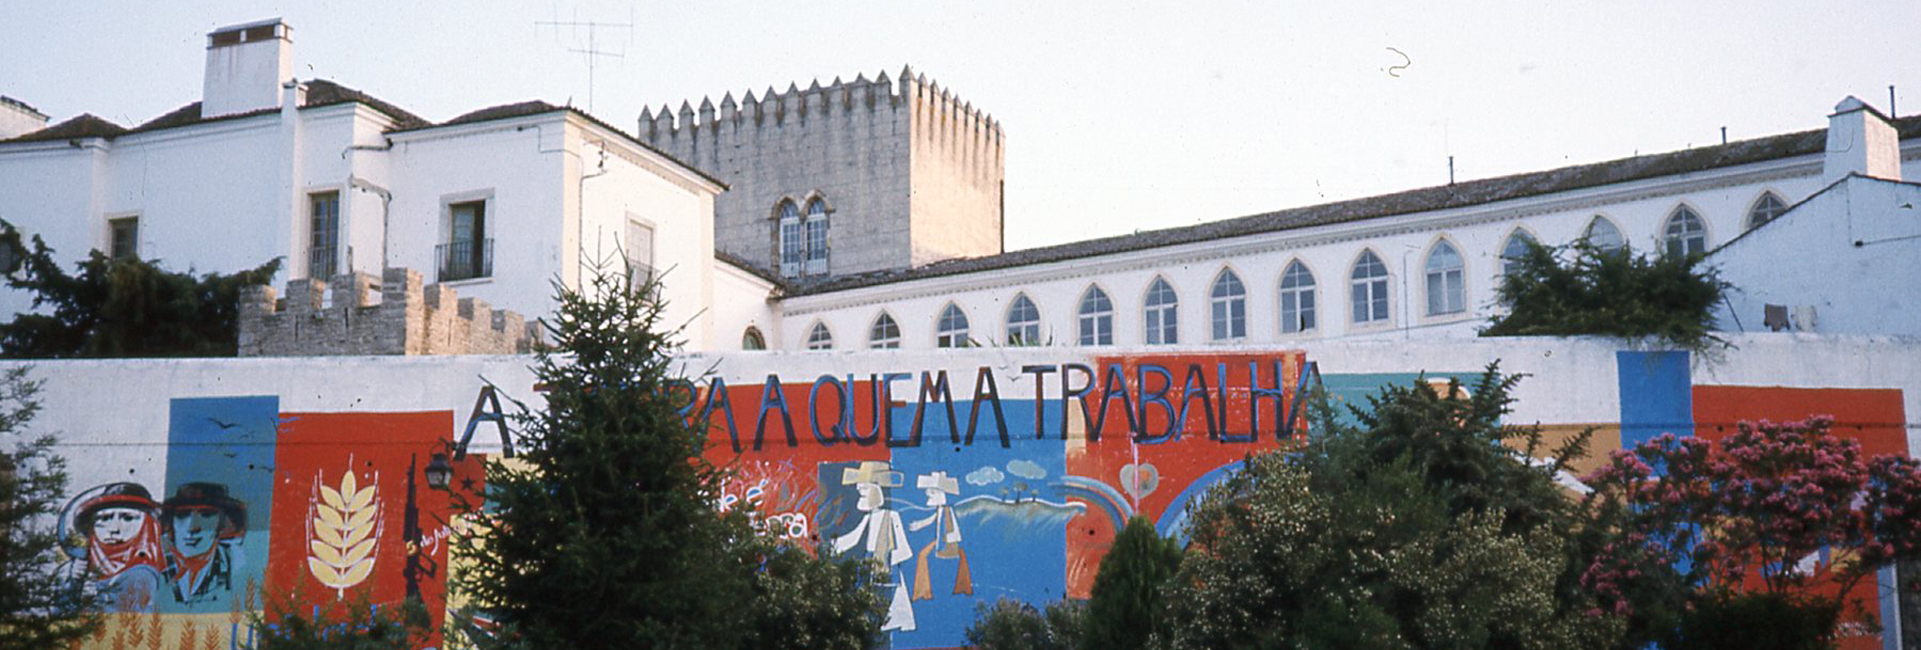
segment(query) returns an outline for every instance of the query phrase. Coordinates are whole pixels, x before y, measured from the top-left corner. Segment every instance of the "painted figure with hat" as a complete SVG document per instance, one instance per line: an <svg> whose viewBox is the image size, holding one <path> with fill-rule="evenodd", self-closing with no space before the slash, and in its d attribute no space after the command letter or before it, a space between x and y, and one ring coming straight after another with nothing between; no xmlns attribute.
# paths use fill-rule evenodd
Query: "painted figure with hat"
<svg viewBox="0 0 1921 650"><path fill-rule="evenodd" d="M971 576L964 549L960 546L961 533L954 507L949 503L948 496L959 494L958 481L943 471L937 471L917 477L916 487L923 489L927 497L927 505L935 509L934 515L909 523L909 531L919 531L931 525L937 525L935 538L918 552L913 600L927 600L933 597L929 567L929 555L942 559L959 559L953 594L973 594Z"/></svg>
<svg viewBox="0 0 1921 650"><path fill-rule="evenodd" d="M226 485L204 482L192 482L181 485L161 506L167 522L172 562L167 573L176 601L186 603L216 600L221 592L231 592L231 579L238 556L236 547L243 541L246 525L246 505L229 496Z"/></svg>
<svg viewBox="0 0 1921 650"><path fill-rule="evenodd" d="M897 488L903 486L903 474L893 470L887 461L862 461L856 466L842 469L841 485L854 486L859 496L855 509L863 513L862 518L852 530L834 540L834 551L843 552L861 545L872 558L880 561L887 571L877 578L881 588L892 592L887 618L881 629L909 631L917 628L905 585L899 580L893 567L904 562L913 555L898 512L888 507L884 488Z"/></svg>
<svg viewBox="0 0 1921 650"><path fill-rule="evenodd" d="M68 553L75 558L63 571L73 579L88 581L102 609L115 612L150 612L154 610L154 594L159 591L166 562L160 532L158 507L145 487L132 482L115 482L81 493L66 508L71 517L63 517L63 526L69 524L80 542L69 546Z"/></svg>

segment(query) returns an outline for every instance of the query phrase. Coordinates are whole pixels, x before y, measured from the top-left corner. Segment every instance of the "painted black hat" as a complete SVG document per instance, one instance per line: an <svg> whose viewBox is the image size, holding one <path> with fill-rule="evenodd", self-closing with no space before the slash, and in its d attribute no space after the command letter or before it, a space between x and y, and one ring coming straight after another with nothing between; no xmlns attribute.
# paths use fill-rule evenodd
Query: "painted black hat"
<svg viewBox="0 0 1921 650"><path fill-rule="evenodd" d="M222 511L233 528L231 531L223 527L222 536L246 529L246 508L245 504L229 496L227 487L222 484L206 482L191 482L179 486L173 496L167 499L162 507L168 517L174 516L179 509L198 507L207 507L216 508Z"/></svg>

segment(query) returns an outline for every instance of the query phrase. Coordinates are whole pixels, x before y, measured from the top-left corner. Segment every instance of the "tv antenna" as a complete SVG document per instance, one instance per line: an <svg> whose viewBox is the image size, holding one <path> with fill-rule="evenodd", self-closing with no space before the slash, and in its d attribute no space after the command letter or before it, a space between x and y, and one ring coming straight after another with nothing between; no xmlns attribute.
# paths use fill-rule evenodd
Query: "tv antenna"
<svg viewBox="0 0 1921 650"><path fill-rule="evenodd" d="M628 22L619 23L579 20L577 9L574 20L565 20L535 21L537 27L555 27L557 40L560 28L571 28L577 36L581 29L585 27L587 40L586 48L570 47L568 51L584 55L588 72L588 86L587 109L590 114L593 110L595 78L595 71L599 58L604 57L624 60L624 50L616 51L598 49L598 32L602 29L614 29L627 30L630 44L633 26L631 16Z"/></svg>

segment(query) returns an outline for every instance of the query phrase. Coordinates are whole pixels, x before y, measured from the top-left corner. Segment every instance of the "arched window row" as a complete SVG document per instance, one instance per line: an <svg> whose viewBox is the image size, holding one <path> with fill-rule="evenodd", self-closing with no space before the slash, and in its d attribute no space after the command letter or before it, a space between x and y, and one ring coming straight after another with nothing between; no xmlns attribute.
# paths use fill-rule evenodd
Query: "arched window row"
<svg viewBox="0 0 1921 650"><path fill-rule="evenodd" d="M1468 259L1456 242L1441 236L1424 251L1411 251L1397 263L1413 274L1405 286L1417 315L1449 320L1470 312ZM1348 324L1365 328L1391 324L1397 288L1394 269L1377 249L1363 248L1346 268ZM1323 314L1316 274L1300 259L1290 259L1279 273L1273 325L1258 325L1285 338L1319 332ZM1249 338L1249 286L1237 270L1223 265L1206 288L1207 341L1234 342ZM1180 289L1165 275L1152 277L1139 302L1142 345L1175 345L1181 342ZM1100 284L1088 284L1073 303L1071 334L1062 341L1085 346L1116 345L1116 301ZM1056 342L1043 325L1041 307L1027 292L1016 292L1001 315L999 344L1015 347L1047 345ZM1658 234L1663 253L1698 255L1708 251L1709 234L1706 221L1695 207L1684 203L1670 209ZM989 338L975 338L968 313L956 302L945 303L935 321L934 344L937 348L969 347ZM1612 217L1592 214L1580 231L1579 239L1603 251L1628 248L1630 240ZM1502 239L1496 257L1500 274L1515 273L1537 238L1525 228L1515 227ZM1768 190L1750 204L1745 225L1755 228L1781 216L1790 206L1777 194ZM869 348L899 348L903 339L901 326L892 316L882 311L870 325ZM832 334L817 322L805 338L808 350L832 347Z"/></svg>

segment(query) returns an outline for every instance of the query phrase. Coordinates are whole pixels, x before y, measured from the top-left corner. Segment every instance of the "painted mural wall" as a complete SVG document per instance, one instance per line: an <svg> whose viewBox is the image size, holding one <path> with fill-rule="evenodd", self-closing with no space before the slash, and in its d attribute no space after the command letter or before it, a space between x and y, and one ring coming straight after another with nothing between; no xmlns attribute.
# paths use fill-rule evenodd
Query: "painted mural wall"
<svg viewBox="0 0 1921 650"><path fill-rule="evenodd" d="M1748 336L1712 362L1681 353L1622 351L1602 341L1482 340L1442 344L1328 343L1293 349L991 349L933 352L688 355L682 362L692 387L685 414L710 424L708 459L734 470L719 507L750 507L777 534L882 561L891 645L898 648L959 647L977 606L1005 596L1037 603L1085 596L1113 534L1130 516L1145 516L1165 533L1179 534L1185 506L1251 454L1270 449L1298 429L1288 418L1309 362L1336 399L1358 401L1384 384L1471 376L1498 358L1504 371L1525 373L1512 421L1564 433L1597 427L1596 455L1669 431L1719 437L1740 420L1830 414L1873 453L1912 453L1917 441L1906 415L1921 406L1921 350L1899 339ZM467 430L483 385L535 405L541 399L522 357L193 360L40 363L33 374L46 381L45 409L35 426L62 433L61 452L72 461L73 492L60 517L69 561L50 570L100 586L111 623L81 648L214 649L247 647L246 614L271 597L323 604L365 593L378 603L420 595L439 621L446 608L450 495L424 485L423 466ZM478 490L485 480L472 460L456 465L455 489ZM1848 648L1895 648L1891 631L1848 638ZM499 451L492 425L479 427L472 450L482 458ZM1873 588L1886 612L1894 607L1885 576Z"/></svg>

